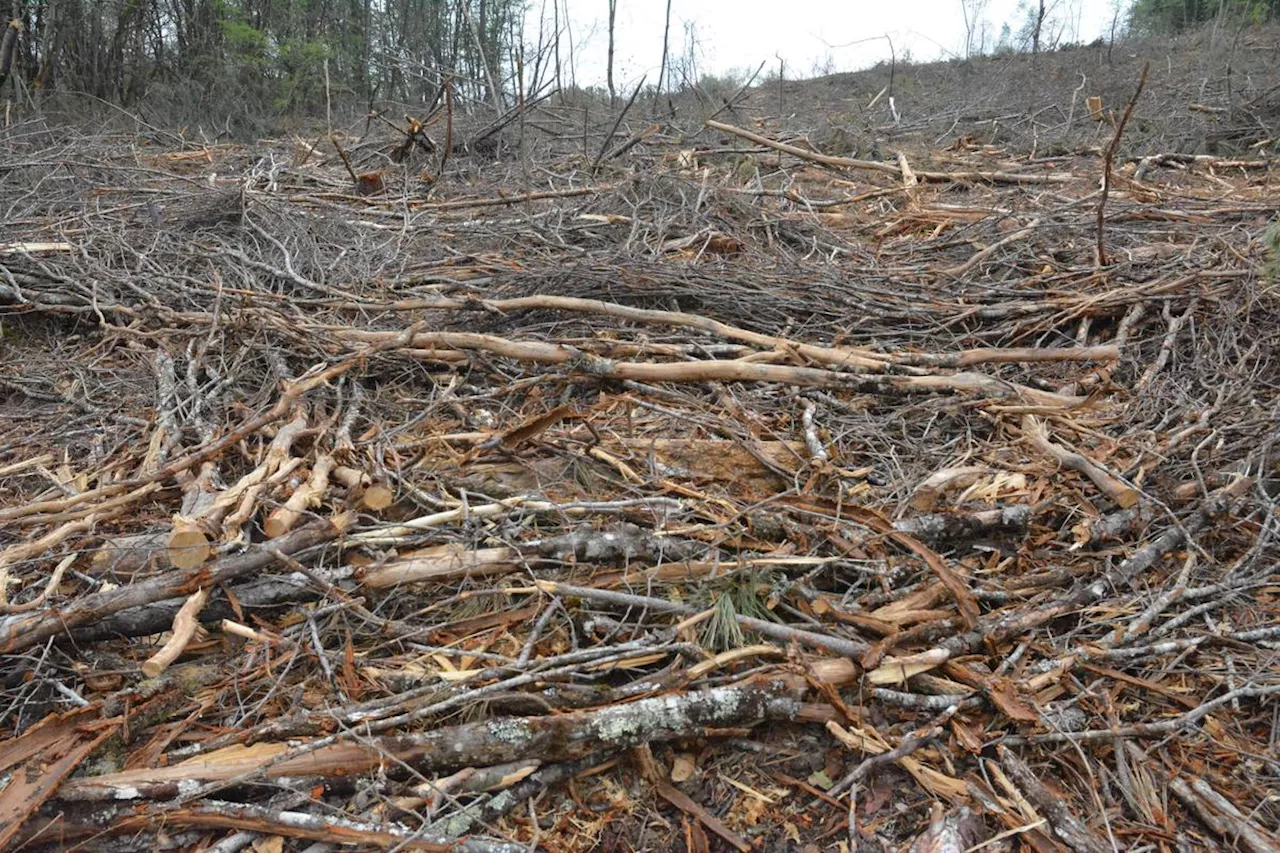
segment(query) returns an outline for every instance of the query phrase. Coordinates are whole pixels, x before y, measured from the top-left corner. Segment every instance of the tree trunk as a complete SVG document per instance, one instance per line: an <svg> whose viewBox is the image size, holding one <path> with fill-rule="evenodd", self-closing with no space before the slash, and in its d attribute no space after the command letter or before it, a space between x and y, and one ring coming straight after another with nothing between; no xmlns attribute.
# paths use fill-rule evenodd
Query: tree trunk
<svg viewBox="0 0 1280 853"><path fill-rule="evenodd" d="M14 17L5 28L3 34L0 38L0 89L4 86L10 73L16 51L17 36L21 25L20 19Z"/></svg>
<svg viewBox="0 0 1280 853"><path fill-rule="evenodd" d="M64 30L62 0L49 0L44 13L44 24L41 28L43 44L39 70L36 77L34 86L38 92L38 97L42 100L54 86L55 68L62 43Z"/></svg>
<svg viewBox="0 0 1280 853"><path fill-rule="evenodd" d="M485 50L483 32L477 25L470 12L468 0L464 0L461 7L474 39L479 62L488 91L489 96L497 115L501 116L504 111L502 94L495 78L494 70L490 63ZM485 23L486 4L482 0L480 6L481 22Z"/></svg>
<svg viewBox="0 0 1280 853"><path fill-rule="evenodd" d="M1032 35L1032 51L1033 57L1038 55L1040 47L1042 28L1046 13L1045 0L1039 0Z"/></svg>
<svg viewBox="0 0 1280 853"><path fill-rule="evenodd" d="M669 51L669 36L671 16L671 10L672 0L667 0L665 18L663 45L659 76L655 96L655 107L661 101L668 63Z"/></svg>
<svg viewBox="0 0 1280 853"><path fill-rule="evenodd" d="M614 106L616 99L616 93L614 79L615 31L617 0L608 0L608 40L607 63L607 85L610 97L610 106Z"/></svg>
<svg viewBox="0 0 1280 853"><path fill-rule="evenodd" d="M553 0L553 9L554 47L554 59L556 88L560 93L560 99L562 104L564 101L564 89L562 81L561 59L560 48L561 38L559 13L560 11L560 0Z"/></svg>

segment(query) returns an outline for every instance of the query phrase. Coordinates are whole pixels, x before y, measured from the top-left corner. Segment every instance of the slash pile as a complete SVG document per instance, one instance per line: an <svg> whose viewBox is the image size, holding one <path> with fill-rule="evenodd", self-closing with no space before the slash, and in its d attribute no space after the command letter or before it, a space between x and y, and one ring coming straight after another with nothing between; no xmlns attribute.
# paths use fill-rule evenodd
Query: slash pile
<svg viewBox="0 0 1280 853"><path fill-rule="evenodd" d="M1266 159L1116 157L1105 196L1097 150L1029 161L992 144L908 149L892 161L823 157L764 126L714 122L695 139L656 131L603 165L550 140L494 160L459 156L440 177L389 165L381 192L357 193L338 159L297 140L236 147L10 128L0 167L6 225L0 244L0 848L277 849L563 850L965 849L1280 849L1278 786L1280 321L1274 175ZM550 127L570 112L546 103L534 117Z"/></svg>

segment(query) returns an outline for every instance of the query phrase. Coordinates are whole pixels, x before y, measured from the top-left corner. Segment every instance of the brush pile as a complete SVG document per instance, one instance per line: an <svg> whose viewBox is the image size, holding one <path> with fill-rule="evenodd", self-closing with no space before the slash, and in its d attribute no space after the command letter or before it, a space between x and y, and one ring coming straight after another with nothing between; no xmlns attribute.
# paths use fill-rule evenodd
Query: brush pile
<svg viewBox="0 0 1280 853"><path fill-rule="evenodd" d="M721 114L696 136L648 124L583 155L568 110L549 100L530 113L519 147L455 155L443 171L384 158L398 139L347 140L353 162L381 183L355 181L328 144L195 145L167 136L66 136L34 123L8 129L0 165L4 225L0 253L0 848L139 850L828 850L1280 850L1278 780L1280 300L1273 163L1264 158L1116 153L1111 171L1099 147L1036 158L970 137L874 160L824 155L773 125Z"/></svg>

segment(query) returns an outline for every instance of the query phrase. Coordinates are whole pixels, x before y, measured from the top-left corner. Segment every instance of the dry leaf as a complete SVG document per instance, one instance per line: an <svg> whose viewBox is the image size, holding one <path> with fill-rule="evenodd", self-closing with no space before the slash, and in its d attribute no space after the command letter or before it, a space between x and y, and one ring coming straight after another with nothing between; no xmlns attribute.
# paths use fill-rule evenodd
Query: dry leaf
<svg viewBox="0 0 1280 853"><path fill-rule="evenodd" d="M693 755L689 753L678 753L673 760L670 776L672 782L679 783L686 781L697 772L697 768L695 759Z"/></svg>
<svg viewBox="0 0 1280 853"><path fill-rule="evenodd" d="M251 849L256 853L282 853L284 846L284 840L283 836L275 835L256 838L251 845Z"/></svg>

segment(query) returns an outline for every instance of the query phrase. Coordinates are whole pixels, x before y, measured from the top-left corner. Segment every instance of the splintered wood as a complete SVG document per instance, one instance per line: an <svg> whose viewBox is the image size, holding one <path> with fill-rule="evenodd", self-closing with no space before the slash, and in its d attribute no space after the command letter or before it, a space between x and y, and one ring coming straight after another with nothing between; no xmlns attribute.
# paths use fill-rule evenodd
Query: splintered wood
<svg viewBox="0 0 1280 853"><path fill-rule="evenodd" d="M141 147L119 136L77 137L75 153L44 151L48 131L12 132L0 154L7 223L0 254L0 677L0 846L227 849L624 850L1280 850L1274 727L1279 705L1280 292L1263 237L1280 187L1265 158L1180 157L1145 142L1115 156L1104 217L1107 266L1097 265L1097 147L1030 156L998 138L914 130L910 95L898 92L893 142L882 154L827 154L765 116L781 90L764 87L700 129L543 102L530 113L523 171L508 148L454 155L430 182L387 158L404 140L346 139L295 156L294 142ZM1091 96L1075 121L1093 126L1102 109Z"/></svg>

